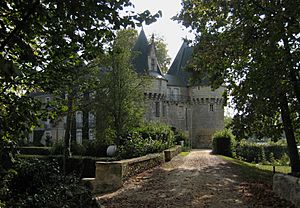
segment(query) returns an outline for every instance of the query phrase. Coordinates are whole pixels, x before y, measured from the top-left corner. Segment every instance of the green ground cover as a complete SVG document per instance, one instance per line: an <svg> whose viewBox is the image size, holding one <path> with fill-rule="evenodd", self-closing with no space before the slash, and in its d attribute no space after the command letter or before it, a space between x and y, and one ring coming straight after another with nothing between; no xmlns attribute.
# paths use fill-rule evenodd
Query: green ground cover
<svg viewBox="0 0 300 208"><path fill-rule="evenodd" d="M240 171L241 175L250 179L257 180L262 180L271 182L272 181L273 171L273 166L271 165L265 165L250 163L242 161L228 157L219 155L219 156L229 162L233 165ZM291 172L291 170L290 166L275 166L275 172L278 173L287 173Z"/></svg>

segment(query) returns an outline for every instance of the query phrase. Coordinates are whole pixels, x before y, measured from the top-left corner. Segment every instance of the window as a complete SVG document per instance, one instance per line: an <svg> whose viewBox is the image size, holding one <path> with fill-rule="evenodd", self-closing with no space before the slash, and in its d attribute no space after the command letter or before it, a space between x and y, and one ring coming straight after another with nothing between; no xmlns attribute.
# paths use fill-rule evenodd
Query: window
<svg viewBox="0 0 300 208"><path fill-rule="evenodd" d="M95 138L94 129L89 129L89 140L94 140Z"/></svg>
<svg viewBox="0 0 300 208"><path fill-rule="evenodd" d="M155 71L155 59L153 57L151 60L151 70Z"/></svg>
<svg viewBox="0 0 300 208"><path fill-rule="evenodd" d="M80 129L81 127L82 129L83 123L83 115L82 111L77 111L76 114L76 128Z"/></svg>
<svg viewBox="0 0 300 208"><path fill-rule="evenodd" d="M76 114L76 121L78 122L82 122L83 120L83 115L81 111L77 111Z"/></svg>
<svg viewBox="0 0 300 208"><path fill-rule="evenodd" d="M161 103L157 102L155 104L155 113L156 117L160 117L160 104Z"/></svg>
<svg viewBox="0 0 300 208"><path fill-rule="evenodd" d="M89 112L89 126L93 128L94 127L95 127L96 122L96 118L94 112Z"/></svg>
<svg viewBox="0 0 300 208"><path fill-rule="evenodd" d="M214 111L214 105L212 104L210 104L210 111Z"/></svg>
<svg viewBox="0 0 300 208"><path fill-rule="evenodd" d="M178 88L174 88L174 100L178 100L179 98L179 89Z"/></svg>
<svg viewBox="0 0 300 208"><path fill-rule="evenodd" d="M76 132L76 143L78 144L82 144L82 130L81 129L77 129Z"/></svg>

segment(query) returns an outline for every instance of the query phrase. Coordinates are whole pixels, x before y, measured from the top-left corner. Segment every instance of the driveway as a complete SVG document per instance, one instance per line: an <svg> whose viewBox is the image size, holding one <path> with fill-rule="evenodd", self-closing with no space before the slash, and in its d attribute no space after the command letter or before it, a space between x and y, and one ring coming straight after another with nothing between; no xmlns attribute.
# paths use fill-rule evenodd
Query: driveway
<svg viewBox="0 0 300 208"><path fill-rule="evenodd" d="M147 208L172 207L176 208L193 207L208 207L219 208L226 207L230 208L235 207L239 208L248 207L294 207L289 203L280 199L275 196L271 189L271 185L266 183L249 181L243 177L237 168L229 162L217 156L210 154L210 150L196 150L185 156L177 156L169 162L140 174L128 180L121 189L116 192L96 197L104 208L126 208L135 207Z"/></svg>

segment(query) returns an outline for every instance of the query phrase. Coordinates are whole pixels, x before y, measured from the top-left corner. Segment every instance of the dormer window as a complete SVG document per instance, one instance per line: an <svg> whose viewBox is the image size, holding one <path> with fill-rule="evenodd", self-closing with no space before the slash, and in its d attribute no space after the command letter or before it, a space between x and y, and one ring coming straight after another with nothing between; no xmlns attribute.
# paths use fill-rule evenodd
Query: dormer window
<svg viewBox="0 0 300 208"><path fill-rule="evenodd" d="M151 58L151 70L155 71L155 59L153 58Z"/></svg>

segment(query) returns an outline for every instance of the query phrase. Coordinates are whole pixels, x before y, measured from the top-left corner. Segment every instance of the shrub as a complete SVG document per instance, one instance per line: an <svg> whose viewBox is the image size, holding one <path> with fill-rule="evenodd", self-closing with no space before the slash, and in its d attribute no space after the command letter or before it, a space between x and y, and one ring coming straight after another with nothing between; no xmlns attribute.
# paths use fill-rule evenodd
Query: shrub
<svg viewBox="0 0 300 208"><path fill-rule="evenodd" d="M142 156L152 153L157 153L169 148L174 145L174 134L170 127L164 124L154 123L149 124L138 128L132 131L126 135L122 137L121 145L117 149L117 159L124 159Z"/></svg>
<svg viewBox="0 0 300 208"><path fill-rule="evenodd" d="M142 136L142 138L147 139L149 138L153 140L159 140L170 145L172 145L174 142L174 133L170 127L168 125L160 123L154 122L148 122L150 123L146 123L140 127L132 130L134 131L132 132L136 132Z"/></svg>
<svg viewBox="0 0 300 208"><path fill-rule="evenodd" d="M71 151L72 155L81 155L81 156L85 155L86 151L86 150L85 146L81 144L77 144L76 142L72 142L71 145Z"/></svg>
<svg viewBox="0 0 300 208"><path fill-rule="evenodd" d="M51 153L51 148L47 147L40 147L30 146L28 147L19 147L18 149L20 153L20 154L33 155L50 155Z"/></svg>
<svg viewBox="0 0 300 208"><path fill-rule="evenodd" d="M63 155L64 149L64 141L62 140L58 140L60 141L55 142L51 148L51 150L50 151L52 155ZM83 145L79 144L75 143L77 142L72 142L71 145L71 151L72 155L85 155L86 149Z"/></svg>
<svg viewBox="0 0 300 208"><path fill-rule="evenodd" d="M212 141L213 149L213 153L231 157L234 155L235 141L234 137L232 133L229 129L225 129L221 131L217 131L217 132L213 134L213 143Z"/></svg>
<svg viewBox="0 0 300 208"><path fill-rule="evenodd" d="M64 140L62 139L57 141L52 145L51 150L50 149L52 155L63 155L64 149Z"/></svg>
<svg viewBox="0 0 300 208"><path fill-rule="evenodd" d="M83 157L73 156L66 159L66 174L70 174L78 176L80 178L94 178L95 176L96 167L95 166L95 158L87 157ZM52 160L54 160L58 162L60 168L62 169L63 167L63 156L59 156L57 157L52 157L46 158L47 161Z"/></svg>
<svg viewBox="0 0 300 208"><path fill-rule="evenodd" d="M276 161L281 161L283 157L287 154L287 148L285 143L276 142L260 143L250 142L246 140L241 140L237 146L236 149L236 157L237 157L248 162L261 163L279 163ZM283 162L278 162L281 163Z"/></svg>
<svg viewBox="0 0 300 208"><path fill-rule="evenodd" d="M95 140L85 140L83 141L83 145L86 149L85 155L87 156L100 157L106 157L106 151L108 147L109 146L103 143L103 142L97 139Z"/></svg>
<svg viewBox="0 0 300 208"><path fill-rule="evenodd" d="M253 162L257 163L265 159L265 158L262 157L265 156L263 145L261 144L256 143L252 142L248 142L248 141L243 139L243 140L240 141L236 148L236 157L248 162Z"/></svg>
<svg viewBox="0 0 300 208"><path fill-rule="evenodd" d="M15 174L11 174L10 177L6 182L7 191L5 193L1 192L1 203L8 207L32 207L30 208L46 207L56 208L63 207L99 207L97 203L93 198L91 192L86 188L80 184L80 178L73 176L62 176L57 163L53 161L49 162L36 159L29 160L18 160L15 167Z"/></svg>
<svg viewBox="0 0 300 208"><path fill-rule="evenodd" d="M184 145L185 147L189 147L189 141L188 137L184 131L180 130L179 131L175 131L174 140L175 140L175 144L176 144L180 145L180 141L184 141Z"/></svg>

